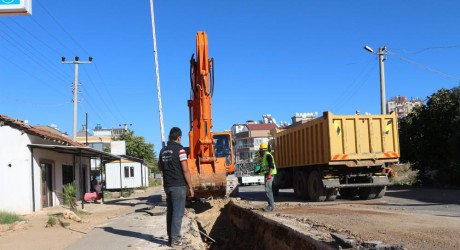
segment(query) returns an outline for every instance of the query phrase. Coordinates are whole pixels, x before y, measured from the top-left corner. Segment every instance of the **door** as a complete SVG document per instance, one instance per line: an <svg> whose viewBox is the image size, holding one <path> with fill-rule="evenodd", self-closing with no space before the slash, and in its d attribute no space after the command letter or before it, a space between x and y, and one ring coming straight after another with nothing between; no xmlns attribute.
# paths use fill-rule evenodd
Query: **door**
<svg viewBox="0 0 460 250"><path fill-rule="evenodd" d="M52 165L48 163L42 163L41 165L40 163L41 173L41 196L42 208L51 207L53 206L52 192L53 188L52 181Z"/></svg>
<svg viewBox="0 0 460 250"><path fill-rule="evenodd" d="M74 180L74 167L71 165L63 165L62 168L62 174L63 186L67 184L72 183Z"/></svg>

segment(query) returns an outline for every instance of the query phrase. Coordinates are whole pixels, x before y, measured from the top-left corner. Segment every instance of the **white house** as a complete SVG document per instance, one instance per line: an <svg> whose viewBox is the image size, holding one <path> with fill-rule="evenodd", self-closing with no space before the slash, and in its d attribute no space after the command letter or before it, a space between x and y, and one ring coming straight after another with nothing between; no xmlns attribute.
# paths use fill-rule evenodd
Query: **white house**
<svg viewBox="0 0 460 250"><path fill-rule="evenodd" d="M31 126L24 122L0 114L0 211L7 211L22 214L34 212L47 207L62 205L62 192L65 184L75 182L78 188L77 198L81 199L85 192L89 192L90 188L89 174L90 159L97 158L108 160L121 159L114 155L87 147L77 142L73 142L71 138L39 127Z"/></svg>
<svg viewBox="0 0 460 250"><path fill-rule="evenodd" d="M105 164L106 182L106 189L121 189L128 188L149 187L148 175L149 177L149 172L147 164L141 159L136 158L128 156L122 156L122 160L113 161Z"/></svg>

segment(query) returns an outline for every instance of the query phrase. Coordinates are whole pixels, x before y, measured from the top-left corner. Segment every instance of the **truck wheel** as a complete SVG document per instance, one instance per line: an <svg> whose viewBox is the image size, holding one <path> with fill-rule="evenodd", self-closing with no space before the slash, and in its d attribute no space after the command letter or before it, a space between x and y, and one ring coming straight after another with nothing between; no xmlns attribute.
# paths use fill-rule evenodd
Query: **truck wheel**
<svg viewBox="0 0 460 250"><path fill-rule="evenodd" d="M340 189L340 191L339 192L341 197L347 199L352 199L357 195L358 191L358 189L356 188L346 188L344 189Z"/></svg>
<svg viewBox="0 0 460 250"><path fill-rule="evenodd" d="M333 188L335 189L329 189L327 190L326 201L332 201L336 200L337 194L338 193L337 189Z"/></svg>
<svg viewBox="0 0 460 250"><path fill-rule="evenodd" d="M311 201L320 202L325 201L326 197L326 190L324 186L321 178L319 172L315 170L310 173L308 177L308 193Z"/></svg>
<svg viewBox="0 0 460 250"><path fill-rule="evenodd" d="M375 198L377 194L377 190L375 188L371 187L360 187L358 191L358 195L360 199L365 200L373 199Z"/></svg>
<svg viewBox="0 0 460 250"><path fill-rule="evenodd" d="M381 198L385 195L387 187L386 186L384 187L379 187L375 188L377 189L376 195L377 194L375 198L377 199Z"/></svg>
<svg viewBox="0 0 460 250"><path fill-rule="evenodd" d="M297 171L295 172L294 181L294 190L296 197L300 198L301 199L308 199L307 182L307 176L305 171Z"/></svg>

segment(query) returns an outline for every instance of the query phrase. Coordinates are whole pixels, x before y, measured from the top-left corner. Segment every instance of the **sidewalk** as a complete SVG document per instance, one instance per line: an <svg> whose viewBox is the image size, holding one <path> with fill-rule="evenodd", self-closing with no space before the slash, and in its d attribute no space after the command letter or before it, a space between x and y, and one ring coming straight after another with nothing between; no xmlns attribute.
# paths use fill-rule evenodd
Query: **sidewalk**
<svg viewBox="0 0 460 250"><path fill-rule="evenodd" d="M63 249L80 239L96 227L104 224L114 219L132 212L136 209L136 205L150 206L153 201L161 201L160 195L161 191L161 187L157 186L149 189L142 193L133 193L130 197L124 198L105 200L105 204L96 203L84 204L84 210L90 214L82 216L82 223L65 220L71 224L65 228L59 225L49 228L45 227L50 215L61 213L68 208L60 206L49 208L23 217L28 221L24 225L12 231L0 232L0 250L13 249ZM81 210L81 205L80 203L77 210Z"/></svg>

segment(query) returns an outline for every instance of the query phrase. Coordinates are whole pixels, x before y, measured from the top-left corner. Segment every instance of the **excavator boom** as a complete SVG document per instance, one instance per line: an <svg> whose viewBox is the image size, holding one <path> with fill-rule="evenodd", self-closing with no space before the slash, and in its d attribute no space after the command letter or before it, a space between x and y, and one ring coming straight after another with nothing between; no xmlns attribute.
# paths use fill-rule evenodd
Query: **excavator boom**
<svg viewBox="0 0 460 250"><path fill-rule="evenodd" d="M188 103L190 119L189 145L190 151L188 159L188 163L191 174L192 184L197 198L220 197L225 197L227 182L226 176L227 170L225 157L216 157L214 146L214 140L212 130L212 115L211 111L212 103L212 97L214 89L213 60L208 58L208 45L206 33L199 31L196 36L196 59L194 54L190 61L191 66L190 68L191 90L190 99Z"/></svg>

